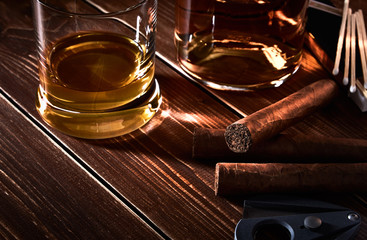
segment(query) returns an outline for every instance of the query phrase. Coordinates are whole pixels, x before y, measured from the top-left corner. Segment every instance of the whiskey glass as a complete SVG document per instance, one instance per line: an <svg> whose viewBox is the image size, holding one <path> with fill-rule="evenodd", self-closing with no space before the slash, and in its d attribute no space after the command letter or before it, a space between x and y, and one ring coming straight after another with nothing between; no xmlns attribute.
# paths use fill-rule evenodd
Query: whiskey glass
<svg viewBox="0 0 367 240"><path fill-rule="evenodd" d="M40 85L37 92L36 107L40 115L47 124L64 133L75 137L93 139L111 138L132 132L147 123L159 109L162 99L158 83L154 77L155 65L154 59L155 49L156 19L157 0L113 0L109 1L95 0L65 0L61 1L53 0L32 0L38 56Z"/></svg>
<svg viewBox="0 0 367 240"><path fill-rule="evenodd" d="M293 75L299 67L301 62L304 36L307 17L306 11L308 6L308 0L225 0L203 0L199 1L189 0L177 0L175 15L175 43L177 51L177 58L179 65L197 81L211 88L222 90L253 90L279 86Z"/></svg>

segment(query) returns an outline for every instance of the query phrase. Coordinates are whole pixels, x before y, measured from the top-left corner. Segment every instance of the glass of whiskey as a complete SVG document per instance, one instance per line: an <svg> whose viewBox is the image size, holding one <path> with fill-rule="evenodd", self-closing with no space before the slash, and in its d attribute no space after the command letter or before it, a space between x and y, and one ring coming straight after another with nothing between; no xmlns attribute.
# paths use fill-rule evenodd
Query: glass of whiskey
<svg viewBox="0 0 367 240"><path fill-rule="evenodd" d="M39 65L39 74L40 84L37 92L36 107L39 113L46 123L66 134L80 138L99 139L115 137L134 131L149 121L159 109L162 99L158 83L154 77L155 65L154 59L156 26L156 16L157 0L127 0L121 1L85 0L32 0Z"/></svg>
<svg viewBox="0 0 367 240"><path fill-rule="evenodd" d="M253 90L279 86L296 72L301 63L303 44L307 14L308 0L202 0L198 1L190 0L177 0L175 14L175 43L177 51L177 59L180 66L196 80L211 88L222 90Z"/></svg>

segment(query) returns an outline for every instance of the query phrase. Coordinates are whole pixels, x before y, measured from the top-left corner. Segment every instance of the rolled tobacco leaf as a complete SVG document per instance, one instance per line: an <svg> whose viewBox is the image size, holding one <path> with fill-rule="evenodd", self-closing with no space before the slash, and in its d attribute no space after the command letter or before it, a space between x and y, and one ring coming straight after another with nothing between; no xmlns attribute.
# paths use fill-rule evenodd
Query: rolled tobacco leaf
<svg viewBox="0 0 367 240"><path fill-rule="evenodd" d="M215 162L250 162L296 162L300 163L317 162L367 162L367 140L363 139L343 138L338 138L322 136L294 135L280 133L273 137L255 145L246 152L242 153L237 153L230 150L226 143L224 135L225 129L196 128L193 135L193 143L192 156L196 159L209 160Z"/></svg>
<svg viewBox="0 0 367 240"><path fill-rule="evenodd" d="M227 145L233 151L239 153L248 151L251 147L267 139L269 139L323 106L327 105L338 93L338 89L337 84L332 80L328 79L324 79L313 83L275 103L241 119L228 126L224 134Z"/></svg>
<svg viewBox="0 0 367 240"><path fill-rule="evenodd" d="M262 193L298 193L321 192L339 193L344 192L367 192L367 163L318 163L306 164L272 163L217 163L215 173L215 191L216 195L244 195Z"/></svg>

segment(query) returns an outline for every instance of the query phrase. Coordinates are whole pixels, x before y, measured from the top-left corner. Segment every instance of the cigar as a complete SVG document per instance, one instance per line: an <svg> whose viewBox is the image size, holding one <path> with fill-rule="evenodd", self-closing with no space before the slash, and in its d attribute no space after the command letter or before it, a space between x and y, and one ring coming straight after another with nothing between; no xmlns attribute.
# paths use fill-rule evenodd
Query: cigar
<svg viewBox="0 0 367 240"><path fill-rule="evenodd" d="M335 98L338 93L338 88L336 83L329 79L323 79L311 84L281 100L246 117L235 122L227 127L224 135L227 144L230 149L235 152L247 152L252 146L272 137L321 107L327 105L331 100Z"/></svg>
<svg viewBox="0 0 367 240"><path fill-rule="evenodd" d="M317 162L344 162L348 161L359 162L367 162L367 140L362 139L342 138L337 138L321 136L315 136L299 135L293 136L289 134L285 134L281 133L269 139L255 145L246 152L242 153L237 153L230 150L226 143L224 135L225 129L195 128L193 136L193 140L192 157L196 159L205 160L227 162L282 162L297 162L302 163Z"/></svg>
<svg viewBox="0 0 367 240"><path fill-rule="evenodd" d="M367 191L367 163L324 163L302 164L278 163L217 163L215 173L215 194L228 196L253 194L262 193L302 193L331 192L329 193L363 192Z"/></svg>

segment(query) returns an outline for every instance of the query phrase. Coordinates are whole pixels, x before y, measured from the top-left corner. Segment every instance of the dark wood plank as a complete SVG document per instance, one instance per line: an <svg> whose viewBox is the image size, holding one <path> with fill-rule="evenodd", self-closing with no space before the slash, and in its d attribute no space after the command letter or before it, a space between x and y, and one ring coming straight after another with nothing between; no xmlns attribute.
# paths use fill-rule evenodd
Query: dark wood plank
<svg viewBox="0 0 367 240"><path fill-rule="evenodd" d="M47 238L54 239L100 239L145 238L160 239L159 235L155 232L143 221L133 213L127 207L87 173L71 158L38 129L16 110L0 95L0 146L1 150L0 159L0 188L2 193L0 199L0 237L6 239L43 239Z"/></svg>
<svg viewBox="0 0 367 240"><path fill-rule="evenodd" d="M117 190L117 194L123 196L146 215L170 237L174 239L232 239L235 226L242 216L242 199L228 199L214 196L214 165L195 161L191 157L192 133L196 126L222 128L238 118L229 107L221 104L196 85L180 76L161 61L157 61L157 78L160 83L164 98L164 103L160 112L149 124L134 133L117 138L97 141L75 139L51 130L63 144L74 152L95 171ZM1 19L3 28L0 44L0 51L3 55L0 70L0 82L2 88L24 107L29 114L40 120L34 108L35 93L38 82L35 55L35 49L28 7L25 3L22 7L12 8L8 7ZM170 56L173 42L166 33L173 33L171 22L173 1L159 1L158 49L162 56ZM247 100L245 107L253 111L283 97L286 93L273 90L267 95L256 93L251 95L236 93L243 101ZM362 217L367 217L365 205L353 196L343 195L331 199L361 213ZM335 134L335 130L330 133L318 127L323 126L309 118L296 128L295 132L317 132L317 134ZM314 73L313 68L323 70L311 56L304 64L312 66L309 71L318 76L325 76L325 72ZM364 239L367 230L363 230L356 239ZM11 23L10 19L20 15L17 23ZM301 81L311 82L315 80L304 76ZM283 86L289 93L294 88ZM328 110L322 112L328 119ZM345 134L343 127L339 134ZM316 121L326 121L316 117ZM11 0L2 0L2 4ZM360 229L366 229L366 223ZM299 85L305 84L299 81Z"/></svg>

